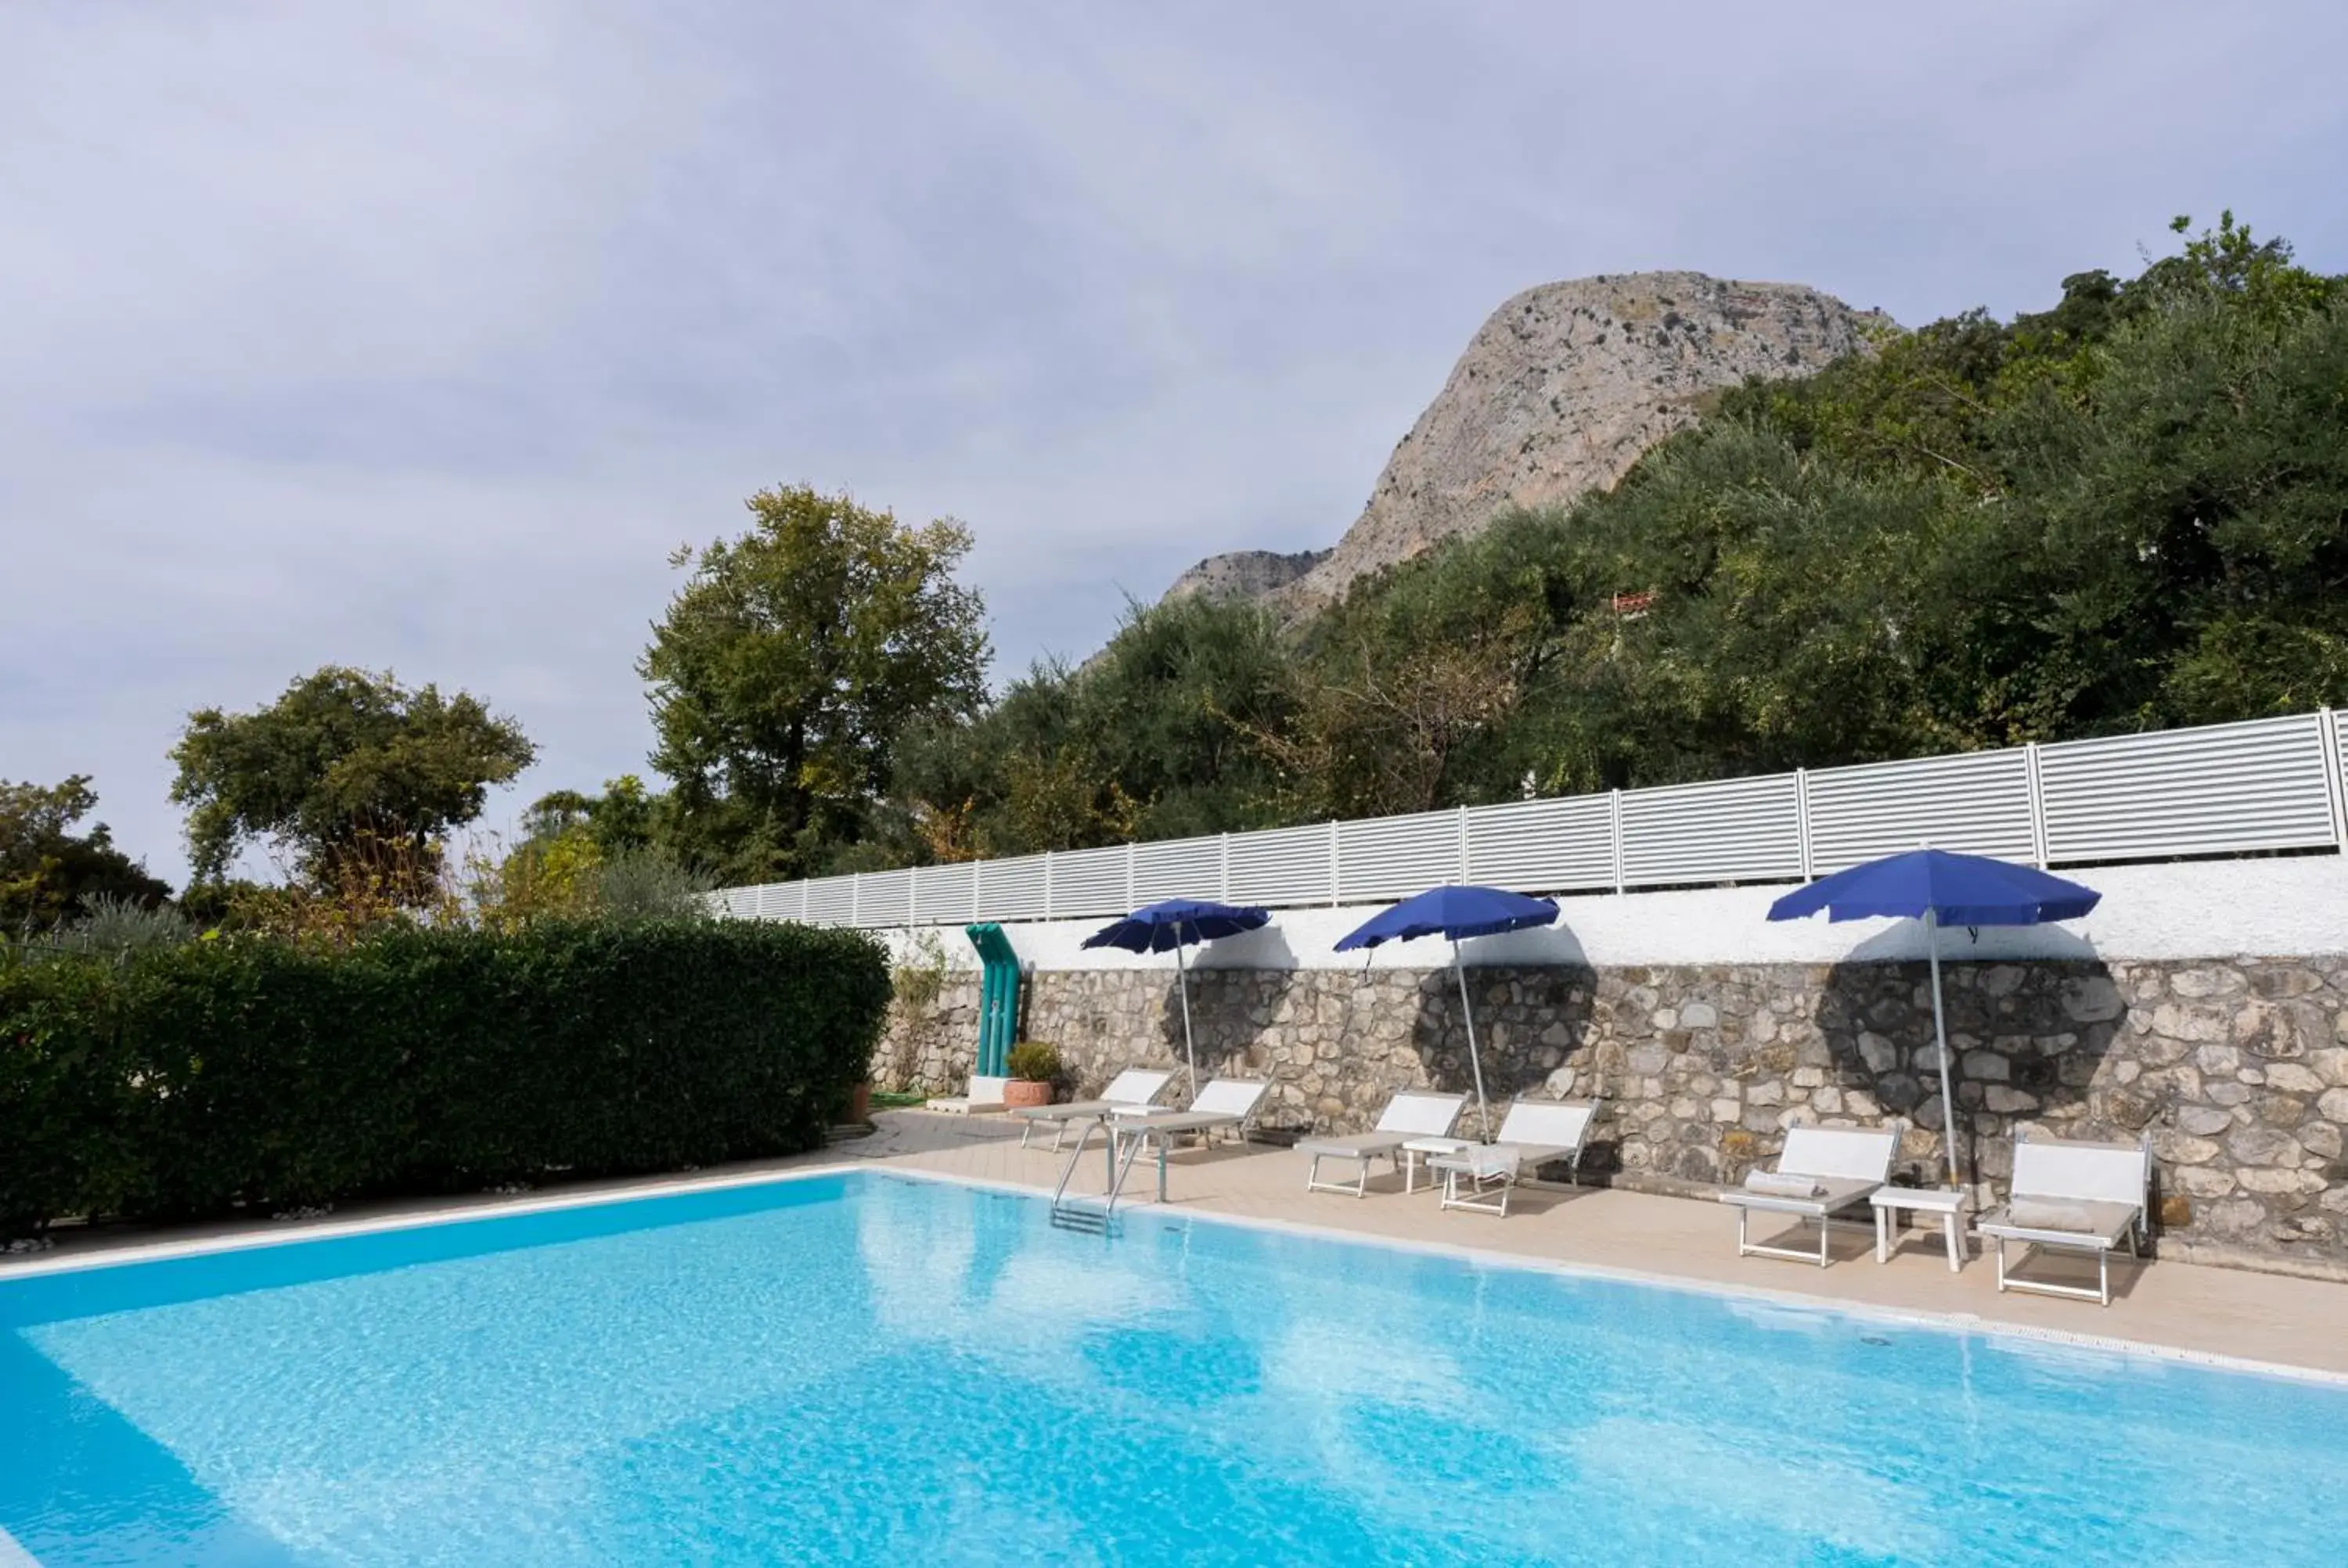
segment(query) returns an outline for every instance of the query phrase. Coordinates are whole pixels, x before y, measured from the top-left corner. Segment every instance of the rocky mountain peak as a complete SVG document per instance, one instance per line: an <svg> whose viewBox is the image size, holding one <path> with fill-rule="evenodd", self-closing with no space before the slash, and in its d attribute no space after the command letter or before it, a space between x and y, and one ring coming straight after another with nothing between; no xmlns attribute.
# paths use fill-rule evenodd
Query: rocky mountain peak
<svg viewBox="0 0 2348 1568"><path fill-rule="evenodd" d="M1803 285L1725 280L1685 271L1604 275L1532 287L1502 304L1475 334L1443 388L1395 449L1361 516L1334 548L1284 582L1232 557L1215 557L1187 572L1176 586L1270 584L1259 591L1297 614L1339 597L1356 577L1417 554L1447 538L1478 530L1509 507L1560 505L1591 488L1612 485L1657 440L1694 422L1704 395L1749 378L1798 376L1865 346L1890 320ZM1243 551L1247 557L1289 561L1303 559Z"/></svg>

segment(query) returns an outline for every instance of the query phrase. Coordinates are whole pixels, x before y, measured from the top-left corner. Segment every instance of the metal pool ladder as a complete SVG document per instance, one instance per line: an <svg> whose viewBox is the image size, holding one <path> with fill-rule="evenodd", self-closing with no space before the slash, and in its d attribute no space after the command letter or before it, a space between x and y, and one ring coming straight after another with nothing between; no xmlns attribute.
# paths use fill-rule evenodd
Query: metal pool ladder
<svg viewBox="0 0 2348 1568"><path fill-rule="evenodd" d="M1111 1121L1105 1115L1086 1122L1077 1143L1068 1155L1053 1194L1050 1214L1051 1223L1057 1227L1098 1235L1109 1235L1117 1202L1135 1158L1147 1140L1139 1137L1129 1140L1120 1158ZM1107 1141L1104 1156L1108 1183L1101 1194L1073 1194L1067 1189L1095 1131L1101 1131Z"/></svg>

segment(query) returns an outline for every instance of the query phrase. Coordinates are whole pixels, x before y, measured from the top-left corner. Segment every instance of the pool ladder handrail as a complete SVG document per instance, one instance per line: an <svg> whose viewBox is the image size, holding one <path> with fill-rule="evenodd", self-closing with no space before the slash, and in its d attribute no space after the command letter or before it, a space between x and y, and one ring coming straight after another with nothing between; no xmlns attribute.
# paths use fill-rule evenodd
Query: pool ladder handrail
<svg viewBox="0 0 2348 1568"><path fill-rule="evenodd" d="M1103 1230L1111 1217L1126 1180L1136 1157L1146 1140L1138 1136L1128 1141L1121 1161L1117 1157L1116 1131L1109 1115L1104 1114L1087 1120L1060 1173L1051 1202L1051 1214L1056 1223L1076 1215L1097 1216ZM1104 1194L1068 1194L1067 1188L1096 1130L1102 1131L1107 1141L1109 1180Z"/></svg>

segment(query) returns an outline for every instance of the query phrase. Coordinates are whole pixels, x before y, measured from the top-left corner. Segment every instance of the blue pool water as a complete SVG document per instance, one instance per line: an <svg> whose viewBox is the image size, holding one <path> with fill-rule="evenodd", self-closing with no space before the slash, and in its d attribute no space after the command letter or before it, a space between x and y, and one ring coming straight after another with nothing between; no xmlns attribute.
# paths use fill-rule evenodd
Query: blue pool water
<svg viewBox="0 0 2348 1568"><path fill-rule="evenodd" d="M1138 1211L1112 1241L1053 1229L1038 1200L860 1173L0 1283L0 1526L41 1564L1254 1563L2338 1563L2348 1482L2348 1389L1347 1245Z"/></svg>

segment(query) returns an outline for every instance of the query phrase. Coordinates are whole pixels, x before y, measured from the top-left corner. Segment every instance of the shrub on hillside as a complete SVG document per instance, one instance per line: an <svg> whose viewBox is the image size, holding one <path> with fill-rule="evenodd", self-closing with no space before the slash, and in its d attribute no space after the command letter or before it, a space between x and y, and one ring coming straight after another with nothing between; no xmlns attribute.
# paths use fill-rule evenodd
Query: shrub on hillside
<svg viewBox="0 0 2348 1568"><path fill-rule="evenodd" d="M92 958L0 963L0 1233L21 1233L70 1214L161 1218L314 1204L369 1194L458 1190L545 1175L640 1173L811 1149L865 1070L891 992L884 955L863 935L758 922L656 922L624 926L549 922L506 933L391 927L340 949L243 936Z"/></svg>

